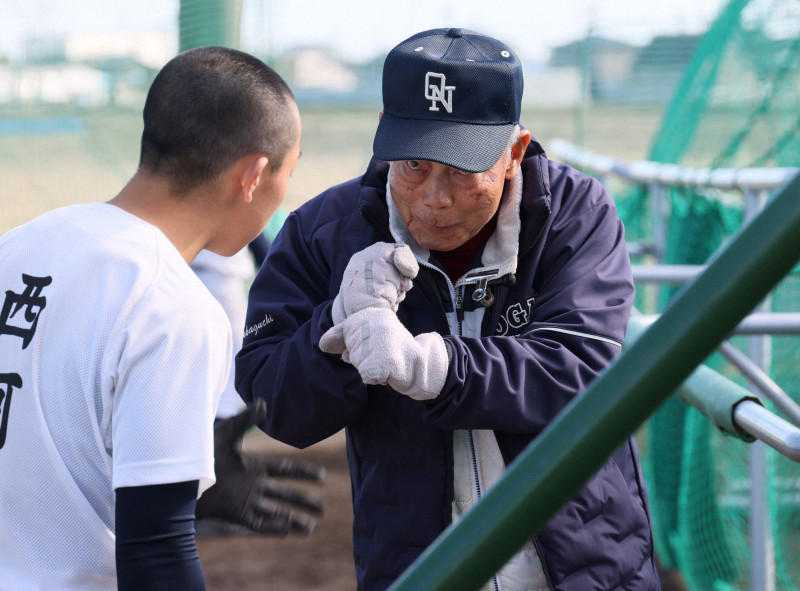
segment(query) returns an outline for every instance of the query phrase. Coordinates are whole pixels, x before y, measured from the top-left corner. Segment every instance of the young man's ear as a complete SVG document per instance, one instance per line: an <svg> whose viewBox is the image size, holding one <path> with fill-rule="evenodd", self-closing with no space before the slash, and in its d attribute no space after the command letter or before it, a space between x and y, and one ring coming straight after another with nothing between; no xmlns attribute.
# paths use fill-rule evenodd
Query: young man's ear
<svg viewBox="0 0 800 591"><path fill-rule="evenodd" d="M244 197L246 202L252 201L252 194L260 179L260 177L268 162L267 157L262 155L251 155L243 158L239 183L241 192Z"/></svg>

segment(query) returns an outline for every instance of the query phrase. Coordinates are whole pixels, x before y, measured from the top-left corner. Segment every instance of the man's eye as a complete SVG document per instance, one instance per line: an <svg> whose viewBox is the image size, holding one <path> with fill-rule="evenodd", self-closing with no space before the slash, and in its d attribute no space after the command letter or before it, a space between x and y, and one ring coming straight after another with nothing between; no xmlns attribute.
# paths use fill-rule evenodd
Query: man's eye
<svg viewBox="0 0 800 591"><path fill-rule="evenodd" d="M473 174L475 174L470 172L461 170L460 169L456 169L457 173L460 175L468 176Z"/></svg>
<svg viewBox="0 0 800 591"><path fill-rule="evenodd" d="M420 165L418 161L414 161L412 160L410 161L406 161L406 166L412 170L418 170L420 169Z"/></svg>

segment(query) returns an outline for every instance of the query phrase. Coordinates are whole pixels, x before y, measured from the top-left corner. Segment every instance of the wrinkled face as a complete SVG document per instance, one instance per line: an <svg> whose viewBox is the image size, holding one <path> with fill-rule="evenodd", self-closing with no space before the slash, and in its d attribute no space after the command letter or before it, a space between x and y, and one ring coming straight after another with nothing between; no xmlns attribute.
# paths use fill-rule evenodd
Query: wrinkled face
<svg viewBox="0 0 800 591"><path fill-rule="evenodd" d="M430 250L449 251L460 246L477 234L494 215L498 209L506 181L515 175L530 138L529 134L523 134L519 141L498 160L489 170L478 173L468 173L437 163L426 161L395 161L390 163L389 182L393 200L403 220L419 245Z"/></svg>

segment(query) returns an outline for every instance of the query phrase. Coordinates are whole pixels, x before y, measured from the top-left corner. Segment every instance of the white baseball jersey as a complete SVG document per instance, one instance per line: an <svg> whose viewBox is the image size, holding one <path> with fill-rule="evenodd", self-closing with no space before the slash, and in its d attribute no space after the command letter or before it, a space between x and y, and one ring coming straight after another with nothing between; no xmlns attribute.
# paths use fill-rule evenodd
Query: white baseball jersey
<svg viewBox="0 0 800 591"><path fill-rule="evenodd" d="M248 301L248 288L255 274L255 258L247 246L235 255L226 257L203 249L190 265L206 287L222 306L228 317L233 332L233 356L241 349ZM231 417L242 411L247 406L234 388L234 372L231 371L219 403L217 417L222 419Z"/></svg>
<svg viewBox="0 0 800 591"><path fill-rule="evenodd" d="M1 591L44 589L116 590L114 534L114 488L199 480L201 492L213 483L213 421L220 394L229 375L232 350L230 327L223 311L170 242L156 227L110 204L96 203L68 206L48 213L0 237L0 587Z"/></svg>

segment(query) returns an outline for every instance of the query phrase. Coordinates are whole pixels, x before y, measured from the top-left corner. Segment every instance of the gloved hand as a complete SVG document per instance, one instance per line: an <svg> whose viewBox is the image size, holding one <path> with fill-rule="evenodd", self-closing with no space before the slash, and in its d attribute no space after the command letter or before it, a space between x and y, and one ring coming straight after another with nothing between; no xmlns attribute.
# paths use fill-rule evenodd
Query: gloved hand
<svg viewBox="0 0 800 591"><path fill-rule="evenodd" d="M352 255L345 269L338 293L333 302L332 311L333 328L326 332L330 352L342 353L345 349L342 324L349 315L371 307L387 308L396 312L406 293L413 286L412 279L416 277L419 267L411 249L406 244L378 242Z"/></svg>
<svg viewBox="0 0 800 591"><path fill-rule="evenodd" d="M319 345L321 350L331 353L341 353L343 360L352 364L359 372L364 384L387 384L397 391L417 400L428 400L437 397L444 386L449 368L449 355L443 339L438 333L424 333L414 337L399 320L394 312L387 308L368 308L347 317L341 325L345 347L341 351L339 335L334 333L335 326L322 336Z"/></svg>
<svg viewBox="0 0 800 591"><path fill-rule="evenodd" d="M202 494L196 505L196 517L219 519L243 526L257 533L286 536L290 530L310 535L316 525L315 519L290 507L287 503L315 515L321 515L325 512L322 503L302 492L280 484L271 477L291 477L322 484L325 479L325 470L320 466L287 458L273 458L243 453L242 448L242 438L249 428L263 420L266 412L266 403L260 399L235 416L221 421L215 427L215 463L216 483Z"/></svg>
<svg viewBox="0 0 800 591"><path fill-rule="evenodd" d="M412 286L412 279L416 277L419 269L418 264L411 250L407 245L378 242L353 255L344 271L339 293L334 300L332 311L332 318L335 325L343 322L346 317L361 310L371 307L386 307L396 312L399 304L405 298L405 294Z"/></svg>

